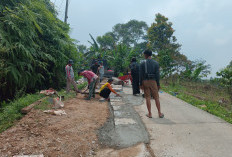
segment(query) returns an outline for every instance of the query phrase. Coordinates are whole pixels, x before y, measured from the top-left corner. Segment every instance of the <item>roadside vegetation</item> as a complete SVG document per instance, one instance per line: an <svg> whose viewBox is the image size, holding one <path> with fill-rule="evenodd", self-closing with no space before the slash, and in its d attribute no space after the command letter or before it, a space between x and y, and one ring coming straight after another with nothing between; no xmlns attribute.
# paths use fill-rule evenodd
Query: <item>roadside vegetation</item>
<svg viewBox="0 0 232 157"><path fill-rule="evenodd" d="M221 118L230 123L232 123L232 105L230 100L230 96L225 88L221 86L219 86L209 81L194 81L181 79L178 83L174 84L171 83L171 81L167 81L162 80L162 90L187 102L197 107Z"/></svg>
<svg viewBox="0 0 232 157"><path fill-rule="evenodd" d="M21 109L45 97L45 95L38 93L34 93L36 94L28 94L20 97L13 101L6 103L7 102L2 103L2 107L0 109L0 133L2 132L13 125L14 125L15 121L20 119L25 115L21 113ZM52 98L57 96L50 96L42 101L39 105L38 105L33 108L38 109L43 111L45 110L52 109ZM63 96L64 96L64 100L61 101L76 97L76 93L75 92L71 92L67 94L65 90L60 90L62 91L58 91L58 95ZM83 84L79 84L78 87L79 89L83 89L87 84L85 83Z"/></svg>
<svg viewBox="0 0 232 157"><path fill-rule="evenodd" d="M209 72L208 66L198 62L194 69L188 68L184 71L179 74L172 74L168 77L164 78L162 81L162 85L163 90L191 104L208 112L221 118L230 123L232 123L232 60L225 68L217 72L217 78L212 78L208 80L203 79L203 77L206 77Z"/></svg>
<svg viewBox="0 0 232 157"><path fill-rule="evenodd" d="M9 103L4 103L2 104L2 108L0 110L0 132L1 132L12 126L14 124L15 120L19 120L23 115L22 113L21 115L21 109L29 105L43 97L43 95L42 95L38 93L34 94L29 94L17 99L16 100Z"/></svg>
<svg viewBox="0 0 232 157"><path fill-rule="evenodd" d="M139 63L143 58L142 52L146 49L151 49L154 53L152 57L159 62L161 77L163 81L165 91L176 92L178 97L224 119L231 123L232 81L232 62L225 68L217 72L217 77L207 81L202 81L210 74L211 66L204 60L189 60L181 51L181 46L174 34L175 32L172 22L166 17L159 13L155 15L153 23L149 24L143 21L131 20L125 23L120 23L116 24L112 27L112 31L107 32L101 36L94 37L90 34L90 46L82 45L69 36L70 26L57 18L57 13L53 4L48 0L1 0L0 3L0 131L4 130L13 124L15 120L23 116L18 112L23 108L42 97L37 94L32 94L41 90L53 88L59 91L65 86L65 73L64 68L69 58L74 60L74 70L76 74L79 69L89 69L93 60L106 60L109 68L115 71L115 77L125 75L128 73L130 61L132 57L136 57ZM46 105L39 107L46 110Z"/></svg>
<svg viewBox="0 0 232 157"><path fill-rule="evenodd" d="M38 90L52 88L60 89L64 87L65 83L64 67L69 58L77 58L75 40L71 39L69 35L70 28L68 24L66 24L57 18L57 13L52 3L48 0L1 0L0 3L0 71L0 101L6 101L10 99L14 99L19 91L24 91L24 93L33 93Z"/></svg>

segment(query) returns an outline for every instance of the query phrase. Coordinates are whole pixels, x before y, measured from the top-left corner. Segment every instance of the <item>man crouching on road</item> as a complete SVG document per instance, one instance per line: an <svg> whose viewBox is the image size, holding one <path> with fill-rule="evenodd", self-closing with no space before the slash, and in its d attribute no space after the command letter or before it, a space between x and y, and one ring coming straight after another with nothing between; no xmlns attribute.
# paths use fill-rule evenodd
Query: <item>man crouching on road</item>
<svg viewBox="0 0 232 157"><path fill-rule="evenodd" d="M76 94L81 92L78 90L80 89L78 89L76 84L74 80L74 72L72 67L73 63L73 60L70 59L68 62L68 63L65 68L66 74L67 84L66 88L66 92L69 93L70 89L70 85L71 83L74 87Z"/></svg>
<svg viewBox="0 0 232 157"><path fill-rule="evenodd" d="M144 56L146 60L142 63L140 65L140 87L143 91L144 89L144 94L148 111L147 117L152 118L151 107L151 94L155 100L156 105L158 112L159 118L163 118L165 114L161 113L159 97L158 90L159 92L160 86L159 80L160 78L159 69L159 65L155 60L151 59L152 53L153 52L149 50L145 50L144 52Z"/></svg>
<svg viewBox="0 0 232 157"><path fill-rule="evenodd" d="M98 76L94 73L91 71L86 70L82 70L78 72L79 77L80 76L85 76L83 77L87 78L89 87L89 94L88 98L85 98L85 100L90 100L92 96L94 99L95 97L95 86ZM87 89L83 92L83 93L87 91Z"/></svg>

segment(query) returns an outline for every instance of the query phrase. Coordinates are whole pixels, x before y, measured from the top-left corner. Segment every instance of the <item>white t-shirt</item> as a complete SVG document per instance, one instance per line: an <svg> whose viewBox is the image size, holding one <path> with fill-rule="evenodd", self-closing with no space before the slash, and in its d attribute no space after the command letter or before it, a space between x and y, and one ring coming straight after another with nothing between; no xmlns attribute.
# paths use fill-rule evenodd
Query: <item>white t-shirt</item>
<svg viewBox="0 0 232 157"><path fill-rule="evenodd" d="M74 77L74 72L72 66L67 65L65 68L66 74L66 79L68 76L73 79Z"/></svg>
<svg viewBox="0 0 232 157"><path fill-rule="evenodd" d="M104 74L104 66L102 65L100 65L99 73L102 74Z"/></svg>

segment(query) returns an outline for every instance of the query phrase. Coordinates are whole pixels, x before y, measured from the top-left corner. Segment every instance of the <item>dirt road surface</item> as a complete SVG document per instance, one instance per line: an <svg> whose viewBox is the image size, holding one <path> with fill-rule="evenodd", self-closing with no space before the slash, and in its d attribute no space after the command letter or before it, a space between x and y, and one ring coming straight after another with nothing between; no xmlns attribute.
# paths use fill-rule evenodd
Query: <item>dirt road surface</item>
<svg viewBox="0 0 232 157"><path fill-rule="evenodd" d="M106 121L108 117L108 107L107 102L98 102L99 98L89 101L83 100L83 97L80 95L76 98L65 101L65 105L64 109L67 115L57 116L52 115L43 113L41 110L36 110L34 109L17 123L16 125L11 128L0 134L0 155L1 157L17 155L37 155L42 154L47 157L54 157L58 156L67 157L93 156L98 149L99 149L99 145L97 135L97 131Z"/></svg>

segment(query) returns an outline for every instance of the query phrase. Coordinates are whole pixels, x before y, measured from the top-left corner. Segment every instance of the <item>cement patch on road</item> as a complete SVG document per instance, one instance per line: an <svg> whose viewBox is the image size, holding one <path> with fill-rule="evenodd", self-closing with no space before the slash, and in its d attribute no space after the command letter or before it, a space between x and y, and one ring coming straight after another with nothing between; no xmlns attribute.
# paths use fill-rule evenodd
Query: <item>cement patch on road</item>
<svg viewBox="0 0 232 157"><path fill-rule="evenodd" d="M127 103L132 105L135 106L139 106L143 103L143 99L142 95L135 96L133 95L127 94L127 96L124 96L125 102L127 102Z"/></svg>
<svg viewBox="0 0 232 157"><path fill-rule="evenodd" d="M113 106L120 106L126 104L122 102L111 102L109 103Z"/></svg>
<svg viewBox="0 0 232 157"><path fill-rule="evenodd" d="M141 119L135 110L133 104L129 103L133 97L128 98L129 95L122 92L123 93L119 93L124 97L116 97L113 93L110 97L111 101L109 104L110 114L111 112L110 117L108 121L106 123L99 131L98 137L101 144L106 146L115 148L120 149L134 146L135 145L142 142L145 143L149 143L149 135L141 120ZM139 105L142 101L137 101L137 105ZM112 155L108 155L106 156L110 156ZM135 156L137 155L133 155L131 156Z"/></svg>
<svg viewBox="0 0 232 157"><path fill-rule="evenodd" d="M97 153L96 157L151 157L151 156L144 143L140 143L142 144L139 144L135 146L123 149L118 150L112 149L105 149L98 152Z"/></svg>
<svg viewBox="0 0 232 157"><path fill-rule="evenodd" d="M118 106L114 106L116 105L112 106L114 111L116 111L120 109L122 107Z"/></svg>
<svg viewBox="0 0 232 157"><path fill-rule="evenodd" d="M120 117L122 114L122 112L120 111L114 111L114 116L116 117Z"/></svg>
<svg viewBox="0 0 232 157"><path fill-rule="evenodd" d="M115 125L125 125L132 124L136 124L136 123L133 119L121 118L115 118Z"/></svg>
<svg viewBox="0 0 232 157"><path fill-rule="evenodd" d="M122 99L120 98L111 98L111 102L122 102Z"/></svg>

